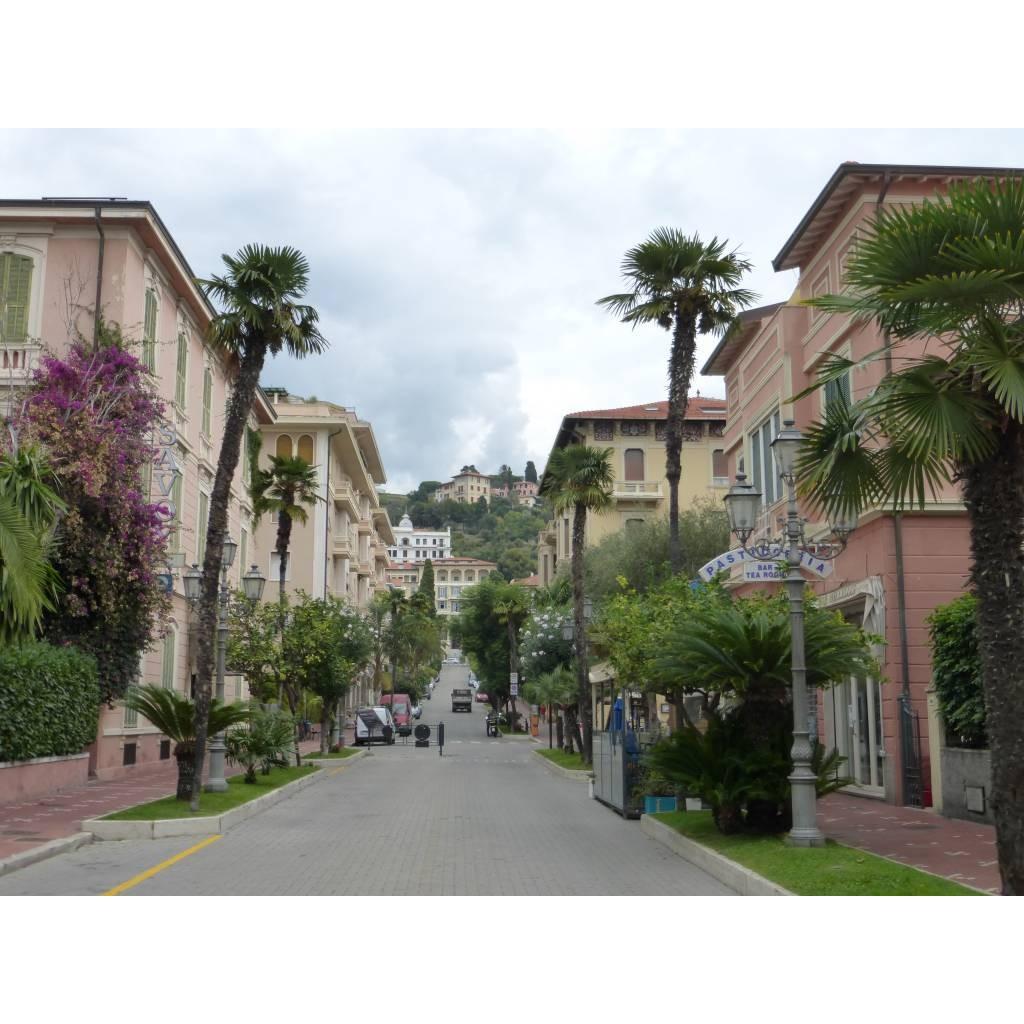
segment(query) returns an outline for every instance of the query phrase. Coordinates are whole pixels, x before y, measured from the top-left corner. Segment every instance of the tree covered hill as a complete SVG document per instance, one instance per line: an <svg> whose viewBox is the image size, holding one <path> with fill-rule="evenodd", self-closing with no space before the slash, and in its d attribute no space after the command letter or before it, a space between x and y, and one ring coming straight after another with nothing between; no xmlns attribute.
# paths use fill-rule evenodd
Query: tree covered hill
<svg viewBox="0 0 1024 1024"><path fill-rule="evenodd" d="M536 572L537 558L537 534L550 518L550 511L543 503L534 508L523 507L509 499L493 498L489 507L484 499L472 504L448 501L438 503L432 500L432 494L440 485L440 481L423 481L415 490L404 495L381 492L380 498L393 524L398 524L403 514L408 514L416 528L438 528L451 527L454 557L472 557L496 562L501 573L508 579L525 577Z"/></svg>

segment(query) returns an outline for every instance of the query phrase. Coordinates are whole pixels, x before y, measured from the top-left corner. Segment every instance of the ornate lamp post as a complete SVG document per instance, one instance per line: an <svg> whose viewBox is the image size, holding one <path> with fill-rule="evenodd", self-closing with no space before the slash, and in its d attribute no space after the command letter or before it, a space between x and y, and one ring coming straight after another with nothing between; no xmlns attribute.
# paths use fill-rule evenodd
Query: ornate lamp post
<svg viewBox="0 0 1024 1024"><path fill-rule="evenodd" d="M230 589L227 578L228 570L233 563L238 545L229 536L225 536L222 549L221 576L218 603L218 633L215 698L223 704L225 697L225 666L228 629L228 614L230 602ZM209 774L205 790L213 792L223 792L228 788L224 775L224 759L225 749L223 732L212 737L209 750L210 760ZM266 579L254 564L242 579L244 593L248 600L257 601L261 598ZM198 565L194 565L183 574L186 599L192 607L199 599L203 574Z"/></svg>
<svg viewBox="0 0 1024 1024"><path fill-rule="evenodd" d="M812 748L811 738L816 732L816 709L810 722L805 659L803 598L805 582L800 570L802 558L808 554L820 559L831 560L844 550L856 523L856 516L838 516L830 522L832 539L821 542L807 542L804 532L804 522L797 510L795 468L796 457L804 438L792 420L786 420L783 429L771 444L781 477L786 486L788 508L784 535L777 537L767 534L755 537L762 495L739 473L725 500L730 526L748 555L755 559L785 561L787 569L784 582L790 602L793 724L792 771L790 776L793 824L787 841L794 846L823 846L825 841L816 823L816 778L811 768Z"/></svg>

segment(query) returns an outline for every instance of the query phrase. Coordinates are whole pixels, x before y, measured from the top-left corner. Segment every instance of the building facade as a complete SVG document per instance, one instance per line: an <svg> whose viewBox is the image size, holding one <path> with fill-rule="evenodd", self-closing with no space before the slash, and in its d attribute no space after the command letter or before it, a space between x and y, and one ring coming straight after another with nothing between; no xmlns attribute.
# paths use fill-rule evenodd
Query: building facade
<svg viewBox="0 0 1024 1024"><path fill-rule="evenodd" d="M491 492L490 478L478 472L474 466L464 466L459 474L455 475L448 483L444 484L434 492L433 499L437 502L448 500L464 503L470 503L477 502L482 496L489 504Z"/></svg>
<svg viewBox="0 0 1024 1024"><path fill-rule="evenodd" d="M601 448L611 448L614 479L611 508L587 515L585 541L588 547L621 530L646 521L667 517L669 500L664 437L667 424L667 400L637 406L570 413L564 417L552 450L579 443ZM726 401L720 399L704 398L698 394L689 400L684 426L678 504L682 511L701 499L720 499L726 492L728 484L725 450ZM555 577L559 565L571 561L571 517L567 512L551 520L538 536L538 576L545 587Z"/></svg>
<svg viewBox="0 0 1024 1024"><path fill-rule="evenodd" d="M450 616L459 614L462 600L466 591L498 570L495 562L471 558L450 557L433 562L435 597L435 608L439 615ZM418 591L425 562L396 562L389 567L387 575L389 584L402 589L409 596Z"/></svg>
<svg viewBox="0 0 1024 1024"><path fill-rule="evenodd" d="M394 543L387 549L390 560L402 562L444 559L451 556L451 528L447 527L443 529L415 528L409 516L405 514L394 528Z"/></svg>
<svg viewBox="0 0 1024 1024"><path fill-rule="evenodd" d="M882 667L881 678L849 677L819 700L819 735L848 759L846 770L856 781L853 793L922 806L938 802L941 786L937 748L942 733L929 709L931 658L926 618L935 607L961 595L969 580L969 531L958 487L949 486L930 496L923 506L895 515L882 508L866 509L829 578L811 583L822 604L885 639L875 652ZM730 474L743 471L762 493L767 522L784 513L784 495L769 445L786 419L793 419L801 430L820 418L830 401L867 396L887 370L881 358L794 402L792 398L813 383L823 359L833 352L855 360L883 348L884 340L876 326L801 305L810 297L841 290L846 259L878 209L917 203L959 180L993 172L972 168L850 164L839 167L772 263L777 271L799 270L797 290L788 301L746 312L718 346L701 372L724 377L728 404L728 424L724 440ZM810 522L806 528L809 537L828 532L826 524ZM735 582L741 591L752 588L737 572ZM901 353L914 353L912 345L901 345Z"/></svg>
<svg viewBox="0 0 1024 1024"><path fill-rule="evenodd" d="M138 342L137 353L153 373L166 409L165 428L158 440L163 460L145 483L152 500L165 502L174 514L167 555L173 574L171 612L164 631L142 657L140 681L190 694L194 681L196 657L195 615L185 599L180 567L202 562L210 498L222 438L229 389L237 371L233 365L204 342L214 310L194 283L195 275L152 205L147 202L80 200L4 201L0 201L0 281L4 328L0 343L0 385L8 394L29 381L44 346L58 355L69 347L69 324L88 340L93 337L96 300L106 322L120 326L125 336ZM90 748L90 773L101 778L118 778L145 764L172 757L170 745L153 726L119 704L101 711L97 741ZM241 460L229 501L229 534L240 544L228 579L237 588L249 563L260 560L246 488L248 466ZM254 429L272 422L274 414L264 395L258 394L249 422ZM248 698L242 677L227 677L226 699Z"/></svg>
<svg viewBox="0 0 1024 1024"><path fill-rule="evenodd" d="M511 498L521 506L534 507L538 502L539 483L531 481L522 480L513 482L510 488L504 485L490 488L492 497Z"/></svg>

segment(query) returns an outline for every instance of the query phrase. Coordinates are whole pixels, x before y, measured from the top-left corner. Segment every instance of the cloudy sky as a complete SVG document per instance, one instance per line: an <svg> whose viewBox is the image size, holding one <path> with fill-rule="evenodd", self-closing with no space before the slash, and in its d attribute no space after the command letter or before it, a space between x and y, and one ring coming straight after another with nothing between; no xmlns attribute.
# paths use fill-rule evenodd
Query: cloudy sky
<svg viewBox="0 0 1024 1024"><path fill-rule="evenodd" d="M352 406L374 425L392 490L408 490L425 478L444 479L468 461L492 473L505 461L521 472L527 458L542 467L561 417L569 411L646 402L664 397L669 336L657 328L629 329L595 306L595 299L620 289L619 265L623 252L663 224L727 239L756 264L750 283L764 302L784 300L796 286L795 272L773 274L769 262L842 160L1023 166L1024 132L856 131L822 133L794 129L750 131L376 131L280 133L77 131L7 131L0 152L0 179L5 197L118 196L151 200L198 275L218 271L221 254L253 241L294 245L306 254L313 270L309 300L320 312L331 351L308 361L276 360L267 366L262 383ZM723 395L720 379L699 379L701 394ZM715 342L704 338L699 345L701 361Z"/></svg>

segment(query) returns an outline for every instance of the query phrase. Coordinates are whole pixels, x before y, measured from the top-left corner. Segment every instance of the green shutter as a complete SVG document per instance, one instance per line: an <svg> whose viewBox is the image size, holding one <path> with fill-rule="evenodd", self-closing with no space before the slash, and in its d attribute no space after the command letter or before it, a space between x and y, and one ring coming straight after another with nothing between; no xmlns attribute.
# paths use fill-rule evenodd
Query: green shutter
<svg viewBox="0 0 1024 1024"><path fill-rule="evenodd" d="M187 364L188 342L186 334L183 330L178 336L177 351L177 370L175 400L180 410L184 410L186 406L187 388Z"/></svg>
<svg viewBox="0 0 1024 1024"><path fill-rule="evenodd" d="M169 631L165 637L163 644L162 675L161 679L162 685L165 689L174 690L175 646L175 635L173 631Z"/></svg>
<svg viewBox="0 0 1024 1024"><path fill-rule="evenodd" d="M212 378L212 372L208 366L204 371L203 394L202 421L202 433L208 437L211 433Z"/></svg>
<svg viewBox="0 0 1024 1024"><path fill-rule="evenodd" d="M182 504L182 476L179 472L175 477L171 490L171 500L174 505L174 528L171 537L171 550L177 552L182 550L181 539L181 528L182 518L181 514Z"/></svg>
<svg viewBox="0 0 1024 1024"><path fill-rule="evenodd" d="M239 585L241 585L242 576L248 569L247 560L248 554L247 547L248 535L247 530L243 527L240 531L239 558Z"/></svg>
<svg viewBox="0 0 1024 1024"><path fill-rule="evenodd" d="M157 308L155 290L147 289L145 295L145 308L143 354L143 363L151 372L155 372L156 367L155 352Z"/></svg>
<svg viewBox="0 0 1024 1024"><path fill-rule="evenodd" d="M31 258L10 253L2 253L0 257L0 342L8 344L20 344L26 340L33 265Z"/></svg>
<svg viewBox="0 0 1024 1024"><path fill-rule="evenodd" d="M199 499L199 510L197 528L198 533L197 540L197 564L202 566L205 555L206 538L208 523L208 515L209 497L205 492L200 492Z"/></svg>
<svg viewBox="0 0 1024 1024"><path fill-rule="evenodd" d="M124 708L124 717L123 724L124 728L136 728L138 725L138 712L126 706Z"/></svg>
<svg viewBox="0 0 1024 1024"><path fill-rule="evenodd" d="M143 497L148 501L151 493L152 485L152 473L153 465L151 461L147 459L142 465L140 471L140 490Z"/></svg>

